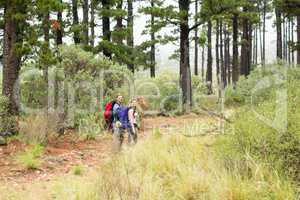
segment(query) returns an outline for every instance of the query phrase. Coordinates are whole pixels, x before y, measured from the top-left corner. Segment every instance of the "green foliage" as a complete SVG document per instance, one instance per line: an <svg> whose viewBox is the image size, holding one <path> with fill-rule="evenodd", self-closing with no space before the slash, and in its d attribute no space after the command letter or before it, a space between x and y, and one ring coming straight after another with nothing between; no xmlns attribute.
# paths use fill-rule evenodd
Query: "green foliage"
<svg viewBox="0 0 300 200"><path fill-rule="evenodd" d="M93 114L83 115L81 115L75 116L79 118L78 119L74 120L80 124L76 125L78 127L80 136L88 140L92 140L96 139L96 137L102 133L103 133L104 127L104 121L101 112L97 112Z"/></svg>
<svg viewBox="0 0 300 200"><path fill-rule="evenodd" d="M263 99L256 103L258 104L247 105L240 110L232 119L233 125L227 125L234 133L221 142L223 145L220 150L222 156L227 163L229 167L235 167L232 165L236 160L242 163L246 162L245 154L250 156L257 160L268 163L269 165L278 170L282 174L286 175L300 182L300 156L300 133L299 129L300 115L299 107L300 97L299 98L300 91L299 87L300 81L300 73L299 69L291 69L287 73L288 77L285 84L284 84L287 89L287 99L279 99L277 95L271 97L262 93L262 97L257 99ZM278 86L273 86L270 90L278 90ZM287 102L287 110L284 112L285 104ZM286 111L287 115L284 114Z"/></svg>
<svg viewBox="0 0 300 200"><path fill-rule="evenodd" d="M72 170L74 175L75 175L79 176L83 174L84 168L83 170L83 166L79 165L75 165L77 166L74 166Z"/></svg>
<svg viewBox="0 0 300 200"><path fill-rule="evenodd" d="M15 130L16 126L15 127L16 121L15 117L10 115L9 112L8 108L9 102L8 98L2 95L0 95L0 134L6 135L8 134L12 134L16 132L18 130Z"/></svg>
<svg viewBox="0 0 300 200"><path fill-rule="evenodd" d="M136 90L137 95L144 96L150 104L149 110L161 111L162 113L176 114L181 112L181 91L179 85L178 74L172 71L164 70L159 73L155 78L144 78L136 80ZM193 96L195 97L195 105L198 105L200 102L200 96L205 93L206 88L201 80L198 76L193 76L192 79Z"/></svg>
<svg viewBox="0 0 300 200"><path fill-rule="evenodd" d="M24 152L19 154L16 158L17 162L27 169L38 169L41 165L42 164L41 161L40 157L41 157L44 151L44 147L38 144L31 146Z"/></svg>
<svg viewBox="0 0 300 200"><path fill-rule="evenodd" d="M271 66L266 66L266 69L257 68L251 72L251 74L246 78L242 76L235 86L230 86L226 88L225 95L225 105L242 105L251 103L256 104L265 100L269 99L273 97L275 98L276 90L284 88L285 86L286 73L287 73L286 69L280 66L273 67Z"/></svg>

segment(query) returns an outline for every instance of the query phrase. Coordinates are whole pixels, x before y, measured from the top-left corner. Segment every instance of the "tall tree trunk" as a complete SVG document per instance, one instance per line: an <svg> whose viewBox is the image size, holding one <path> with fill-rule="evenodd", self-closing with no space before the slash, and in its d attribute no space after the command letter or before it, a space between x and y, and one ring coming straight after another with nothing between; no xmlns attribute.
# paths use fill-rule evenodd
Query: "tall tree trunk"
<svg viewBox="0 0 300 200"><path fill-rule="evenodd" d="M255 65L258 65L258 28L256 28L255 33L256 37L255 44Z"/></svg>
<svg viewBox="0 0 300 200"><path fill-rule="evenodd" d="M205 74L204 70L205 60L205 45L203 45L202 48L202 59L201 70L201 74L202 80L204 83L205 78L204 80L204 74Z"/></svg>
<svg viewBox="0 0 300 200"><path fill-rule="evenodd" d="M288 18L287 16L285 23L285 40L286 46L285 44L286 50L285 51L286 55L284 56L286 56L286 60L288 63L288 44L289 46L288 41Z"/></svg>
<svg viewBox="0 0 300 200"><path fill-rule="evenodd" d="M90 37L90 46L94 47L95 39L95 14L96 0L91 0L90 13L90 32L91 30Z"/></svg>
<svg viewBox="0 0 300 200"><path fill-rule="evenodd" d="M2 90L2 94L9 99L8 111L10 115L19 115L18 102L18 84L17 80L19 76L20 66L22 56L21 51L18 51L17 46L22 46L23 40L24 19L15 18L14 14L19 13L26 14L26 6L22 3L18 3L13 0L5 2L4 17L4 28L3 59L3 71Z"/></svg>
<svg viewBox="0 0 300 200"><path fill-rule="evenodd" d="M87 46L89 45L89 0L83 0L82 6L83 14L83 22L82 20L83 24L83 44Z"/></svg>
<svg viewBox="0 0 300 200"><path fill-rule="evenodd" d="M116 17L116 31L120 31L118 32L122 31L123 27L123 20L122 15L121 17L120 15ZM116 41L117 44L121 45L123 42L123 37L121 36L117 36ZM117 9L120 10L122 9L123 5L123 1L121 0L119 0L117 4Z"/></svg>
<svg viewBox="0 0 300 200"><path fill-rule="evenodd" d="M224 44L224 62L226 74L226 81L229 85L230 81L231 83L230 78L230 54L229 49L230 49L229 45L230 47L230 41L228 29L230 28L226 25L224 28L224 35L225 39Z"/></svg>
<svg viewBox="0 0 300 200"><path fill-rule="evenodd" d="M298 15L297 18L297 64L300 65L300 15Z"/></svg>
<svg viewBox="0 0 300 200"><path fill-rule="evenodd" d="M252 50L251 52L253 39L252 35L253 33L251 20L250 22L250 19L248 24L249 26L248 30L250 31L248 33L249 41L248 54L248 58L247 56L248 60L249 72L250 74L252 59Z"/></svg>
<svg viewBox="0 0 300 200"><path fill-rule="evenodd" d="M249 61L250 51L250 42L249 31L250 33L249 26L249 19L246 17L244 17L242 21L242 27L243 31L242 38L241 57L240 70L241 68L241 75L248 76L250 73L250 65ZM248 9L244 8L244 12L247 12L247 10Z"/></svg>
<svg viewBox="0 0 300 200"><path fill-rule="evenodd" d="M73 29L74 27L73 35L74 33L73 37L74 41L75 44L79 44L80 42L80 32L78 28L79 24L78 13L78 0L72 0L72 8L73 24Z"/></svg>
<svg viewBox="0 0 300 200"><path fill-rule="evenodd" d="M239 70L238 59L239 55L238 46L238 15L235 14L233 17L233 53L232 70L232 79L234 86L235 86L239 78Z"/></svg>
<svg viewBox="0 0 300 200"><path fill-rule="evenodd" d="M133 0L127 0L128 6L128 16L127 23L128 33L129 31L127 38L127 47L128 45L131 49L130 53L131 63L127 64L129 65L127 66L130 71L134 72L134 57L133 53L134 49L133 50L134 44L133 27L134 20L133 15Z"/></svg>
<svg viewBox="0 0 300 200"><path fill-rule="evenodd" d="M286 57L287 59L286 54L286 39L285 24L285 18L283 18L282 29L283 27L283 58L286 62Z"/></svg>
<svg viewBox="0 0 300 200"><path fill-rule="evenodd" d="M155 77L156 60L155 55L155 33L153 29L154 23L155 23L154 21L155 19L153 14L151 14L151 38L152 44L151 44L150 61L150 75L152 78ZM154 7L154 0L151 0L151 7Z"/></svg>
<svg viewBox="0 0 300 200"><path fill-rule="evenodd" d="M291 38L291 17L289 17L288 20L288 60L289 66L291 63L291 44L290 46Z"/></svg>
<svg viewBox="0 0 300 200"><path fill-rule="evenodd" d="M198 28L195 28L195 50L194 54L195 52L194 59L194 74L197 75L198 75ZM196 0L195 3L195 14L199 13L198 12L198 0ZM198 23L198 19L196 17L195 22L196 25Z"/></svg>
<svg viewBox="0 0 300 200"><path fill-rule="evenodd" d="M110 21L110 17L106 14L103 16L102 17L102 24L103 40L109 42L111 42L111 38ZM104 13L108 13L106 12L109 11L110 7L110 0L102 0L102 6L105 11L107 11ZM108 48L104 48L103 53L106 57L111 58L112 56L110 50Z"/></svg>
<svg viewBox="0 0 300 200"><path fill-rule="evenodd" d="M281 13L279 9L277 8L275 9L276 17L276 22L277 38L277 59L282 59L282 25L281 27L282 20Z"/></svg>
<svg viewBox="0 0 300 200"><path fill-rule="evenodd" d="M206 81L208 92L208 94L212 94L213 90L212 92L212 23L210 19L208 22L207 36L208 42L207 59L207 68L206 77Z"/></svg>
<svg viewBox="0 0 300 200"><path fill-rule="evenodd" d="M292 17L292 21L291 34L291 43L294 44L294 17ZM293 48L291 54L292 52L292 64L294 67L295 62L294 53L294 51Z"/></svg>
<svg viewBox="0 0 300 200"><path fill-rule="evenodd" d="M47 89L48 87L48 68L49 62L48 64L47 57L49 56L50 50L50 14L49 10L48 10L44 12L43 21L43 25L42 23L43 28L44 38L44 44L42 47L42 57L41 62L43 69L43 73L44 79L46 86ZM46 94L47 94L45 98L46 112L48 115L48 109L49 111L48 104L48 90L46 90Z"/></svg>
<svg viewBox="0 0 300 200"><path fill-rule="evenodd" d="M181 18L180 25L180 79L182 94L182 101L184 112L190 112L192 104L192 98L191 77L189 48L189 29L188 20L189 4L190 4L189 0L179 0L179 8L180 12L187 13Z"/></svg>
<svg viewBox="0 0 300 200"><path fill-rule="evenodd" d="M262 56L263 54L262 61L262 65L265 66L266 58L265 48L266 44L265 35L266 37L266 18L267 6L267 2L268 1L264 0L263 5L264 3L263 8L263 49Z"/></svg>
<svg viewBox="0 0 300 200"><path fill-rule="evenodd" d="M63 42L63 23L62 14L62 10L59 10L57 14L57 20L59 24L59 27L57 27L56 32L56 43L57 45L61 45ZM62 3L62 0L60 0L60 3Z"/></svg>
<svg viewBox="0 0 300 200"><path fill-rule="evenodd" d="M221 86L223 90L225 88L227 83L226 82L226 71L224 63L224 49L223 32L223 23L221 19L220 24L220 52L221 74Z"/></svg>
<svg viewBox="0 0 300 200"><path fill-rule="evenodd" d="M220 46L219 42L220 44L219 38L220 40L220 19L217 19L216 26L216 44L215 48L216 60L216 66L217 82L218 86L220 86L220 60L219 56L220 50L219 48Z"/></svg>
<svg viewBox="0 0 300 200"><path fill-rule="evenodd" d="M262 26L260 21L259 24L259 33L260 47L260 64L263 65L263 41L262 30ZM261 19L261 15L259 18Z"/></svg>

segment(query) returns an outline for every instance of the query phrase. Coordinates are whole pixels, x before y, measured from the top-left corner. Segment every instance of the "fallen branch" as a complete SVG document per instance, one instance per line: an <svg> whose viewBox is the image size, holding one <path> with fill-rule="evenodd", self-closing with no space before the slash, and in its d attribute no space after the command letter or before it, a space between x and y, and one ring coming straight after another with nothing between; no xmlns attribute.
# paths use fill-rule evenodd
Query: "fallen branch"
<svg viewBox="0 0 300 200"><path fill-rule="evenodd" d="M225 115L221 114L215 112L203 107L200 108L211 116L213 116L224 120L229 123L232 123L232 121L224 116Z"/></svg>

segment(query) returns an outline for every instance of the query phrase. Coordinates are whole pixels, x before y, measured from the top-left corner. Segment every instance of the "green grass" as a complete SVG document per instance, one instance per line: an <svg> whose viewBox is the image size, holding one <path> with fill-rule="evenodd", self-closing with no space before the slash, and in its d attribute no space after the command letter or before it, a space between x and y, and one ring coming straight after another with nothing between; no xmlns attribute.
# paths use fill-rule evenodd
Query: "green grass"
<svg viewBox="0 0 300 200"><path fill-rule="evenodd" d="M72 171L74 175L78 175L79 176L83 174L84 170L83 166L79 165L77 165L73 167Z"/></svg>
<svg viewBox="0 0 300 200"><path fill-rule="evenodd" d="M42 162L40 158L43 153L44 149L42 145L37 144L29 147L26 151L19 154L16 158L17 163L21 165L27 169L37 169L41 166Z"/></svg>
<svg viewBox="0 0 300 200"><path fill-rule="evenodd" d="M233 170L229 170L220 162L215 157L214 152L205 147L205 142L210 143L212 138L204 137L199 139L173 135L171 136L163 136L160 140L156 137L150 137L147 141L141 142L133 148L129 149L121 154L116 155L105 162L99 171L99 177L97 183L92 187L77 190L75 196L79 199L138 199L142 200L155 199L162 199L175 200L182 199L225 200L255 200L259 199L274 200L292 200L296 199L295 187L287 180L279 175L273 170L266 165L257 162L249 156L247 164L250 169L247 175L238 167Z"/></svg>

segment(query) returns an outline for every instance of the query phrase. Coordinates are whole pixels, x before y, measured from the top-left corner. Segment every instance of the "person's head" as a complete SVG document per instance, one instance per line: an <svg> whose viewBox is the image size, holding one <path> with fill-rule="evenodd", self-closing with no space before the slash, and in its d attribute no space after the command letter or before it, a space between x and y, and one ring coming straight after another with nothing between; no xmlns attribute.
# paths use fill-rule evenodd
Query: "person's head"
<svg viewBox="0 0 300 200"><path fill-rule="evenodd" d="M137 105L137 101L134 97L133 100L132 98L129 104L129 107L136 107Z"/></svg>
<svg viewBox="0 0 300 200"><path fill-rule="evenodd" d="M123 96L119 94L118 94L116 98L116 100L118 103L122 103L123 101Z"/></svg>

